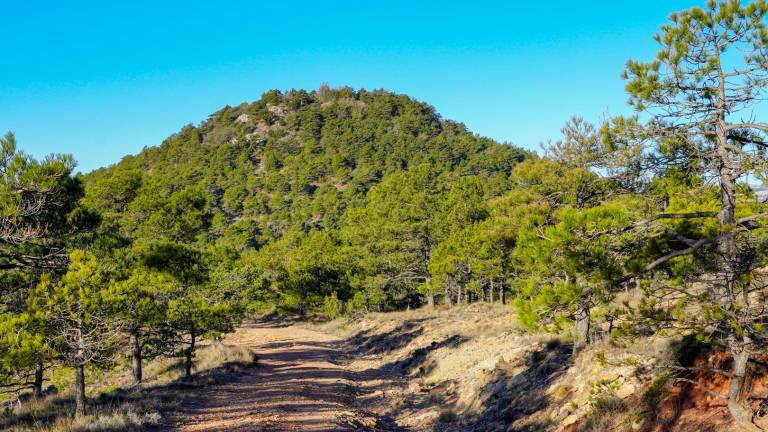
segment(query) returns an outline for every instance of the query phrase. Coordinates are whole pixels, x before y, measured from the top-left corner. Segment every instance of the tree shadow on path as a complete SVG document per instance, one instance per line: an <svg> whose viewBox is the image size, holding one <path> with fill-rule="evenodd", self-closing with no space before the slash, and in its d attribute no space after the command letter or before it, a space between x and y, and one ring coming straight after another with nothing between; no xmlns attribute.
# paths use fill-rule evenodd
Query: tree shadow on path
<svg viewBox="0 0 768 432"><path fill-rule="evenodd" d="M253 322L252 327L256 339L246 342L258 354L258 367L248 369L234 381L196 390L172 416L166 427L184 431L402 431L389 416L369 412L359 403L365 395L377 390L378 386L366 383L381 377L376 375L350 371L332 360L340 355L341 343L317 333L298 328L276 327ZM268 333L276 340L266 340L262 337Z"/></svg>

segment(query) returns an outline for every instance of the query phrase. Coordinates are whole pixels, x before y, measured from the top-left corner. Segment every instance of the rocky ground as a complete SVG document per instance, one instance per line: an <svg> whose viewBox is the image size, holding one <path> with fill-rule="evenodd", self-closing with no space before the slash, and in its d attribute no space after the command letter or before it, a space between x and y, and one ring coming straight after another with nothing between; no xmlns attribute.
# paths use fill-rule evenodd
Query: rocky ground
<svg viewBox="0 0 768 432"><path fill-rule="evenodd" d="M424 310L384 314L374 314L322 324L265 322L244 326L224 341L226 345L247 348L257 354L259 362L231 381L203 387L190 396L168 418L163 428L193 431L423 431L446 432L469 431L735 431L723 402L708 397L706 393L662 379L664 367L680 353L680 339L647 337L622 345L599 341L575 359L571 356L571 345L555 335L532 335L517 328L510 307L481 304L446 311ZM712 377L698 376L703 385L718 387L727 384ZM712 361L711 354L697 354L696 361Z"/></svg>

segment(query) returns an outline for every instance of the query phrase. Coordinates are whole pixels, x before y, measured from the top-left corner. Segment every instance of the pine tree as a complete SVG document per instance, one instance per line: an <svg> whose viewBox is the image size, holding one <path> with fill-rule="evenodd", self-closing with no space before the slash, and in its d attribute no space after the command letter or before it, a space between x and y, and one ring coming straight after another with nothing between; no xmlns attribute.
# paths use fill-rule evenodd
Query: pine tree
<svg viewBox="0 0 768 432"><path fill-rule="evenodd" d="M6 366L0 380L5 388L13 388L30 384L30 378L35 395L42 393L44 363L48 360L45 348L38 343L39 333L26 310L25 299L31 286L35 285L43 272L61 272L67 269L68 259L66 245L84 232L93 228L98 221L97 216L79 206L78 201L82 196L83 190L78 179L72 177L71 173L76 164L70 155L51 155L39 161L18 150L14 134L9 133L0 139L0 314L4 315L6 324L16 329L16 335L8 334L5 340L6 344L0 351L0 362ZM20 361L18 349L24 352L23 359L30 360L33 352L37 356L32 364L26 361Z"/></svg>
<svg viewBox="0 0 768 432"><path fill-rule="evenodd" d="M643 270L666 277L667 283L652 285L655 292L683 291L676 317L680 328L692 329L726 348L733 357L733 366L726 374L732 379L727 394L723 395L734 419L743 430L757 430L751 410L743 400L749 363L753 355L764 350L766 338L762 303L764 284L756 269L765 265L764 244L765 206L750 198L748 176L764 180L766 163L765 153L768 125L753 119L768 87L768 34L764 21L768 6L761 0L743 6L737 0L709 2L703 7L672 14L655 39L662 46L655 60L646 63L629 61L626 70L631 104L650 115L652 121L643 129L638 128L636 119L619 119L604 129L612 149L640 148L647 168L656 172L658 189L667 192L661 201L662 213L635 225L648 228L652 234L647 252L652 252L654 244L659 254L648 260ZM705 288L697 290L688 282L702 281ZM652 236L667 238L663 244Z"/></svg>
<svg viewBox="0 0 768 432"><path fill-rule="evenodd" d="M128 337L133 378L136 385L142 382L142 364L144 360L168 352L173 339L172 334L165 325L168 319L169 302L181 295L179 284L167 274L138 266L130 270L124 279L113 280L106 295L112 308L114 324Z"/></svg>
<svg viewBox="0 0 768 432"><path fill-rule="evenodd" d="M72 215L82 194L82 189L78 181L71 176L75 163L70 155L51 155L41 161L37 161L17 149L14 134L8 133L0 141L0 270L59 268L66 265L66 254L63 250L63 243L75 230L74 222L87 222L78 218L86 215Z"/></svg>
<svg viewBox="0 0 768 432"><path fill-rule="evenodd" d="M55 358L63 364L75 370L74 394L76 403L75 414L80 417L86 413L85 370L87 366L102 366L110 364L118 339L116 323L113 319L108 290L108 276L94 255L76 249L70 255L70 264L66 273L58 281L47 275L30 294L28 301L28 312L45 324L44 338L54 353Z"/></svg>

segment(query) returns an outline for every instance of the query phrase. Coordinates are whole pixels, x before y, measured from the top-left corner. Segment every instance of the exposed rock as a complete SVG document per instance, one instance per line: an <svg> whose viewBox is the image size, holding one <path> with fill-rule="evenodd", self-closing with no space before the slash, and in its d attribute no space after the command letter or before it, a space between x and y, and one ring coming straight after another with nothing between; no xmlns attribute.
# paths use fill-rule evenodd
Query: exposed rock
<svg viewBox="0 0 768 432"><path fill-rule="evenodd" d="M568 416L561 422L561 426L567 427L575 423L579 420L580 416L576 414L572 414Z"/></svg>
<svg viewBox="0 0 768 432"><path fill-rule="evenodd" d="M636 384L632 382L626 382L622 384L616 392L616 397L623 399L628 397L634 394L638 390Z"/></svg>

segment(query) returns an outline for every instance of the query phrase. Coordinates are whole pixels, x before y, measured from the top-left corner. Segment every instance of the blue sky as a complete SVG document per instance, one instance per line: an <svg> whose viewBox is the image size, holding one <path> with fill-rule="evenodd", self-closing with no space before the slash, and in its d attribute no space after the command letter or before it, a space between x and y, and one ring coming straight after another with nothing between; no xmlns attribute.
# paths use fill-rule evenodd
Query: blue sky
<svg viewBox="0 0 768 432"><path fill-rule="evenodd" d="M473 132L535 150L542 141L558 138L561 125L574 114L593 120L628 111L620 73L627 59L651 59L657 49L651 37L671 12L704 3L673 0L641 2L610 1L486 2L368 1L176 2L57 2L0 0L4 25L0 45L4 60L0 72L0 132L14 131L22 149L38 157L52 152L73 153L83 173L118 161L123 156L157 144L187 123L198 123L220 107L258 99L266 89L316 88L325 81L332 87L381 88L408 94L433 105L444 117L464 122Z"/></svg>

